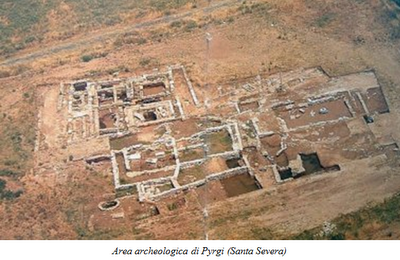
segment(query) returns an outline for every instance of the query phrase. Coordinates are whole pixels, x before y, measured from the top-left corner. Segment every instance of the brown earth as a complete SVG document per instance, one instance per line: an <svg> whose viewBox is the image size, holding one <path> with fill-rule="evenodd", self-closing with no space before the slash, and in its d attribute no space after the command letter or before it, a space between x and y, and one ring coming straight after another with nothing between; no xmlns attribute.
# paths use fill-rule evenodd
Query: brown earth
<svg viewBox="0 0 400 260"><path fill-rule="evenodd" d="M13 170L25 193L13 201L3 201L0 205L0 239L202 239L207 231L209 239L256 239L259 231L269 227L276 234L292 234L314 227L343 213L353 212L369 203L376 203L398 192L400 181L399 162L381 166L379 157L370 159L368 168L362 169L350 162L343 166L343 172L326 174L260 190L213 203L214 199L200 202L195 190L183 195L189 208L142 219L134 219L135 210L146 206L136 205L136 199L124 199L122 208L127 216L123 219L113 219L111 213L98 211L97 204L114 196L109 169L92 168L79 159L81 153L110 149L106 140L88 141L66 148L65 143L66 123L56 110L59 82L73 79L95 77L110 78L110 71L121 70L120 76L149 70L153 67L179 63L185 64L201 97L207 97L206 83L211 84L236 78L253 76L259 73L270 73L305 67L322 66L330 75L339 75L374 68L382 85L392 111L400 111L399 41L389 37L391 28L384 18L387 2L378 0L362 1L340 0L308 1L271 0L254 2L266 3L266 10L255 6L251 13L242 14L237 1L204 14L200 11L184 13L202 25L191 31L170 28L168 19L136 29L150 39L149 29L171 32L167 35L140 45L123 45L117 49L104 38L95 38L104 31L89 32L87 37L72 38L66 42L49 43L41 50L37 47L3 61L2 67L19 75L0 79L0 168ZM80 62L80 55L94 49L109 52L106 57L97 58L89 62ZM213 36L208 53L205 39L206 31ZM381 122L381 127L400 125L399 119L395 122ZM182 132L183 136L192 132L193 127L173 130ZM220 197L226 197L217 183L213 188ZM204 218L203 209L206 204L209 218ZM109 37L125 32L122 28ZM83 43L88 38L88 44L95 44L92 48ZM190 99L185 106L191 107ZM146 66L144 60L151 61ZM119 68L127 68L127 73Z"/></svg>

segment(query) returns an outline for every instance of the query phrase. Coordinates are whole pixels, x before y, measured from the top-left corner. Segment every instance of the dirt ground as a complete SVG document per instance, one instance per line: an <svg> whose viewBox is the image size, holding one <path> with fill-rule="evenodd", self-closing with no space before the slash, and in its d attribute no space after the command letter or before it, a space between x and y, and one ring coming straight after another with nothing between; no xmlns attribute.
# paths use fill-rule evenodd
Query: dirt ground
<svg viewBox="0 0 400 260"><path fill-rule="evenodd" d="M177 200L184 196L187 206L174 210L158 205L162 214L149 215L150 205L140 205L134 197L124 199L119 210L124 212L124 218L112 217L116 212L102 212L96 206L101 202L114 198L114 188L108 167L90 167L81 160L86 153L98 154L111 148L107 139L85 139L78 143L66 144L67 115L57 110L59 82L82 78L113 78L108 71L125 66L130 73L121 71L120 76L148 71L154 68L178 63L185 64L202 101L207 100L207 86L233 79L252 77L260 73L270 74L300 68L321 67L333 77L374 68L393 114L400 112L399 41L390 37L390 27L383 17L386 6L379 0L361 1L341 0L307 1L272 0L253 2L266 3L267 9L254 8L250 14L240 11L241 2L234 1L229 5L212 10L186 14L202 25L191 31L171 29L168 19L137 29L146 34L150 30L170 31L170 35L141 45L126 45L116 48L106 40L94 41L99 32L87 33L94 47L88 47L84 38L49 44L42 51L37 47L3 61L2 68L15 70L15 62L28 69L19 75L0 79L0 169L11 169L18 173L10 186L23 186L23 193L18 199L0 202L0 239L204 239L206 234L209 239L253 239L261 231L271 229L278 239L283 234L294 234L316 226L339 215L357 210L370 203L378 203L400 191L400 166L397 161L384 165L380 156L363 159L368 167L361 168L350 161L342 166L343 171L315 176L280 185L270 185L266 188L228 199L219 182L200 189L175 196ZM377 135L400 124L400 117L390 121L382 117L372 129ZM108 55L83 63L79 56L92 48L108 51ZM187 137L198 130L196 122L171 129ZM348 129L342 125L323 132L323 138L332 131L341 136L348 135ZM143 129L140 139L151 141L155 136L153 128ZM185 110L194 113L193 100L180 98ZM216 198L207 198L207 189L215 189ZM205 32L212 34L212 40L207 48ZM187 96L186 90L177 86L178 95ZM358 131L355 125L348 127L352 133ZM397 133L393 138L399 143L400 137ZM208 217L204 218L204 207L208 212ZM150 60L146 66L144 60Z"/></svg>

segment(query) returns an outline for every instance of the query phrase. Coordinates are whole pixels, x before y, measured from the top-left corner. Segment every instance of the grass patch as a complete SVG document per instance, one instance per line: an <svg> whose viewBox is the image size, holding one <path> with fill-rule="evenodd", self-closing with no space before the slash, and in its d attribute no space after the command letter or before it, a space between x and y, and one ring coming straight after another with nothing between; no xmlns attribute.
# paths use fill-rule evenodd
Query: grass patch
<svg viewBox="0 0 400 260"><path fill-rule="evenodd" d="M388 35L390 39L395 40L400 38L400 19L399 21L400 13L399 7L400 5L400 0L393 0L391 1L395 4L391 5L387 5L385 9L382 12L381 18L382 22L386 27L388 31Z"/></svg>
<svg viewBox="0 0 400 260"><path fill-rule="evenodd" d="M114 44L115 47L120 47L126 44L135 45L142 45L147 43L147 39L136 32L130 32L132 33L127 33L123 35L117 37L113 44Z"/></svg>
<svg viewBox="0 0 400 260"><path fill-rule="evenodd" d="M134 186L133 186L129 188L121 190L117 190L115 196L117 198L125 197L126 196L130 196L136 194L137 194L137 189L136 185Z"/></svg>
<svg viewBox="0 0 400 260"><path fill-rule="evenodd" d="M204 151L202 148L199 148L195 149L184 149L179 156L180 160L183 162L190 161L203 158L204 156Z"/></svg>
<svg viewBox="0 0 400 260"><path fill-rule="evenodd" d="M174 188L171 182L167 182L169 183L165 183L164 185L158 187L161 193L162 192L167 191Z"/></svg>
<svg viewBox="0 0 400 260"><path fill-rule="evenodd" d="M48 32L53 31L60 32L59 39L65 39L82 32L105 26L112 26L123 22L124 18L136 13L139 18L143 14L145 15L153 11L167 13L171 13L175 10L183 7L189 3L193 2L193 0L116 0L112 1L100 0L67 0L63 1L55 0L20 0L16 1L6 0L0 2L0 55L8 56L36 43L41 43ZM58 19L52 21L49 17L50 12L56 13ZM64 11L66 6L69 11ZM68 19L66 23L64 19Z"/></svg>
<svg viewBox="0 0 400 260"><path fill-rule="evenodd" d="M202 167L198 165L197 164L196 166L189 168L181 170L178 177L178 182L180 185L184 185L200 180L205 178L205 174Z"/></svg>
<svg viewBox="0 0 400 260"><path fill-rule="evenodd" d="M81 56L81 61L84 62L88 62L92 60L93 58L94 60L94 56L92 55L85 55Z"/></svg>
<svg viewBox="0 0 400 260"><path fill-rule="evenodd" d="M11 170L5 169L1 169L0 172L0 176L7 176L9 177L16 176L19 174Z"/></svg>
<svg viewBox="0 0 400 260"><path fill-rule="evenodd" d="M182 25L182 21L178 20L180 21L173 21L170 25L170 27L175 28L180 28Z"/></svg>
<svg viewBox="0 0 400 260"><path fill-rule="evenodd" d="M108 53L102 52L100 53L85 54L81 56L81 61L84 62L88 62L94 59L99 58L105 57L109 54Z"/></svg>
<svg viewBox="0 0 400 260"><path fill-rule="evenodd" d="M314 22L314 24L318 27L322 28L327 26L328 25L334 20L335 14L333 13L326 13L316 19Z"/></svg>
<svg viewBox="0 0 400 260"><path fill-rule="evenodd" d="M204 137L205 141L208 147L208 154L214 154L221 153L227 151L231 151L232 149L232 140L230 134L225 130L220 130L222 131L215 132L208 134Z"/></svg>
<svg viewBox="0 0 400 260"><path fill-rule="evenodd" d="M247 4L245 0L238 8L237 10L242 14L244 15L247 14L258 13L265 14L271 7L269 3L257 3Z"/></svg>
<svg viewBox="0 0 400 260"><path fill-rule="evenodd" d="M396 5L400 7L400 0L392 0Z"/></svg>
<svg viewBox="0 0 400 260"><path fill-rule="evenodd" d="M167 207L169 211L172 211L178 209L178 207L176 203L170 203L172 204L168 204Z"/></svg>
<svg viewBox="0 0 400 260"><path fill-rule="evenodd" d="M141 67L145 67L156 66L158 65L158 61L155 59L151 57L143 57L139 60L139 64Z"/></svg>
<svg viewBox="0 0 400 260"><path fill-rule="evenodd" d="M83 240L110 240L115 239L125 233L125 229L111 229L113 228L106 229L102 229L93 231L89 231L86 227L77 226L75 230L78 236L78 239Z"/></svg>
<svg viewBox="0 0 400 260"><path fill-rule="evenodd" d="M332 221L329 228L327 228L327 223L314 229L306 230L299 234L288 238L291 239L301 239L305 240L320 239L328 239L332 240L345 239L376 239L374 236L383 228L387 228L391 225L400 223L400 193L391 198L387 199L382 203L374 206L367 207L355 212L339 216Z"/></svg>
<svg viewBox="0 0 400 260"><path fill-rule="evenodd" d="M20 113L14 117L8 116L0 118L0 153L2 154L0 162L4 165L6 165L8 170L18 172L18 173L23 172L24 168L27 167L32 157L35 140L35 128L33 127L35 118L34 116L33 109L30 102L24 102L24 106L20 108L21 113ZM3 174L10 173L6 170L2 170ZM33 95L26 100L30 101Z"/></svg>
<svg viewBox="0 0 400 260"><path fill-rule="evenodd" d="M193 20L188 20L190 21L187 21L184 30L185 28L185 31L189 32L195 30L198 26L197 22Z"/></svg>
<svg viewBox="0 0 400 260"><path fill-rule="evenodd" d="M20 190L19 190L15 192L11 191L6 189L6 185L7 183L5 180L1 179L0 180L0 201L3 200L12 200L19 197L23 192Z"/></svg>

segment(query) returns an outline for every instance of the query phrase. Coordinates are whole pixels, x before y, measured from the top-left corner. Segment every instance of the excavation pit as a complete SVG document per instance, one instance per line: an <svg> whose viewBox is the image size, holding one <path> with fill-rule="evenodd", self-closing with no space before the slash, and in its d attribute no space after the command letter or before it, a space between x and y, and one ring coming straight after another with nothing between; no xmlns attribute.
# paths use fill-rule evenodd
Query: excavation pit
<svg viewBox="0 0 400 260"><path fill-rule="evenodd" d="M278 171L280 176L281 180L285 180L288 179L293 178L293 173L291 169L292 168L288 168L286 169L280 170Z"/></svg>
<svg viewBox="0 0 400 260"><path fill-rule="evenodd" d="M87 82L76 82L78 83L74 83L73 86L75 91L85 91L87 88Z"/></svg>
<svg viewBox="0 0 400 260"><path fill-rule="evenodd" d="M310 154L300 154L300 155L304 169L305 169L305 174L310 174L322 171L324 170L324 168L321 164L318 156L317 153L312 153Z"/></svg>
<svg viewBox="0 0 400 260"><path fill-rule="evenodd" d="M146 122L151 121L155 121L157 120L157 116L154 112L150 111L149 112L145 112L143 115L144 117Z"/></svg>
<svg viewBox="0 0 400 260"><path fill-rule="evenodd" d="M100 210L105 211L109 211L114 209L118 207L120 204L119 200L113 200L111 201L101 202L98 206Z"/></svg>
<svg viewBox="0 0 400 260"><path fill-rule="evenodd" d="M116 127L114 125L116 116L114 112L115 111L105 110L100 110L99 113L99 125L100 129L105 129L112 128Z"/></svg>
<svg viewBox="0 0 400 260"><path fill-rule="evenodd" d="M241 160L238 158L232 158L234 159L230 159L226 160L226 163L229 169L231 169L236 168L241 166L240 164Z"/></svg>
<svg viewBox="0 0 400 260"><path fill-rule="evenodd" d="M221 180L221 183L227 195L227 197L233 197L241 195L250 192L260 189L260 186L254 178L248 174L241 174L239 175L238 175Z"/></svg>
<svg viewBox="0 0 400 260"><path fill-rule="evenodd" d="M162 82L158 82L160 83L148 84L143 86L143 95L146 96L150 96L157 95L163 93L165 89L165 84Z"/></svg>

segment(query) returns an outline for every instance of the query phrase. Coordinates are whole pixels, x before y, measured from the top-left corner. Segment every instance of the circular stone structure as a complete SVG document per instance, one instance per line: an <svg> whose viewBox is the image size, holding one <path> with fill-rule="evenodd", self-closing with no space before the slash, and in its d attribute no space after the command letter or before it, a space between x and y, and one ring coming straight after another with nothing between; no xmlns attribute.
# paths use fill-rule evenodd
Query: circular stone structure
<svg viewBox="0 0 400 260"><path fill-rule="evenodd" d="M120 201L116 199L114 200L102 202L98 204L98 208L103 211L107 211L112 210L116 208L120 205Z"/></svg>

